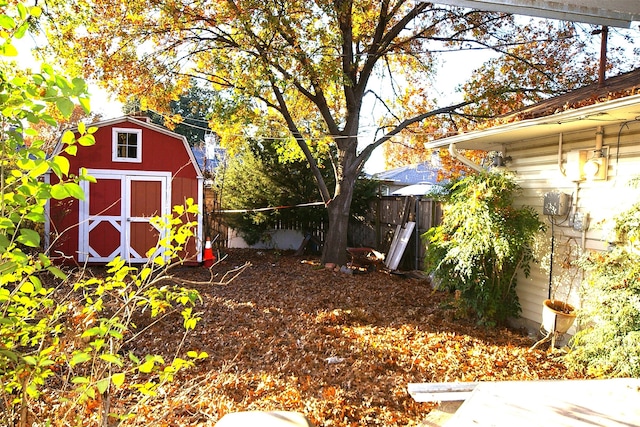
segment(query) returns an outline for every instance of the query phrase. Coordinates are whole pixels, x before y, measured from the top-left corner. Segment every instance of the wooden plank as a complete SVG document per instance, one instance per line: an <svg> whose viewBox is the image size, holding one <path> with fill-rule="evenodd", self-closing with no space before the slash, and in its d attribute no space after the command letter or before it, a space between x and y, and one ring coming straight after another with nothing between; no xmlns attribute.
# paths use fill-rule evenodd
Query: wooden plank
<svg viewBox="0 0 640 427"><path fill-rule="evenodd" d="M392 243L392 248L389 255L386 258L385 265L391 270L396 270L400 262L415 226L415 222L407 222L405 226L396 230L396 235L394 235L394 243Z"/></svg>
<svg viewBox="0 0 640 427"><path fill-rule="evenodd" d="M454 401L462 401L467 399L475 389L478 384L477 382L445 382L441 383L409 383L407 389L409 393L416 402L431 402Z"/></svg>

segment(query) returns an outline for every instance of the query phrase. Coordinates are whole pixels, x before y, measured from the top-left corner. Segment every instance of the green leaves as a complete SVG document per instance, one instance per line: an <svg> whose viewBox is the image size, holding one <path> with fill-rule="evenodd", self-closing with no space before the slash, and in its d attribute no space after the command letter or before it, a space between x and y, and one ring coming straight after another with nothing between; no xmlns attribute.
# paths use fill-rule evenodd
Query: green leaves
<svg viewBox="0 0 640 427"><path fill-rule="evenodd" d="M81 79L68 79L55 71L53 67L43 64L39 73L21 69L0 57L0 109L3 121L0 156L1 173L0 187L0 301L0 385L0 400L8 404L3 407L3 418L22 421L16 408L29 398L37 399L54 366L63 359L69 358L69 366L79 366L93 358L91 351L79 350L73 353L61 343L59 337L65 329L64 316L70 306L53 299L52 281L66 280L67 276L60 268L53 266L45 253L40 253L42 224L45 220L44 207L53 193L59 196L84 197L78 183L69 178L69 161L61 157L50 158L38 133L38 126L58 126L50 111L57 108L63 116L71 116L75 100L88 107L86 83ZM26 35L41 12L40 7L2 2L0 13L0 56L15 56L19 53L12 41ZM58 176L60 183L53 187L42 178L50 170ZM90 145L93 138L89 129L81 132L84 145ZM76 145L75 135L65 136L67 145ZM47 282L41 281L42 276L47 276Z"/></svg>
<svg viewBox="0 0 640 427"><path fill-rule="evenodd" d="M120 356L108 353L99 356L100 358L101 359L111 364L121 367L123 366L123 363Z"/></svg>
<svg viewBox="0 0 640 427"><path fill-rule="evenodd" d="M164 359L160 356L147 356L144 362L138 366L138 370L142 373L151 373L154 369L157 363L158 364L164 364Z"/></svg>
<svg viewBox="0 0 640 427"><path fill-rule="evenodd" d="M74 367L79 364L86 362L92 359L92 355L86 352L78 352L73 355L69 363L73 367Z"/></svg>
<svg viewBox="0 0 640 427"><path fill-rule="evenodd" d="M117 387L121 387L124 383L125 379L125 374L123 373L115 373L117 374L113 374L111 378L112 383Z"/></svg>
<svg viewBox="0 0 640 427"><path fill-rule="evenodd" d="M49 164L51 169L60 179L69 174L70 164L69 160L63 156L55 156Z"/></svg>
<svg viewBox="0 0 640 427"><path fill-rule="evenodd" d="M41 148L45 145L32 124L58 125L45 107L55 108L64 116L72 115L77 100L87 110L86 83L81 79L69 79L57 73L51 66L44 64L38 74L23 73L12 77L13 69L0 65L0 105L7 127L14 124L16 130L3 134L0 162L2 169L0 216L0 347L0 399L10 405L4 409L9 418L19 419L19 406L23 401L22 396L37 399L43 387L53 387L48 378L61 368L71 379L72 387L65 385L56 398L69 400L64 404L77 407L118 386L153 395L159 381L169 381L177 370L193 363L177 358L168 366L160 356L128 357L120 356L124 343L137 333L133 315L148 313L158 316L183 310L184 324L190 329L195 328L199 317L190 311L199 298L196 291L171 287L156 288L156 280L193 235L194 222L171 217L157 223L163 235L163 266L149 264L139 271L118 257L110 264L105 278L94 277L70 281L69 292L54 293L60 282L73 278L40 251L42 225L45 221L44 206L52 199L85 199L80 181L97 182L83 167L76 176L71 176L70 163L66 156L75 154L77 147L94 145L96 128L79 122L77 132L66 131L61 138L62 154L51 157ZM23 30L15 16L11 19L0 13L0 28L11 27L18 33ZM129 374L149 374L149 381L141 385L126 382ZM179 212L187 216L197 214L199 208L190 200ZM53 185L43 178L49 172L56 175ZM17 7L23 16L29 16L30 9ZM4 43L4 53L10 53L11 45Z"/></svg>
<svg viewBox="0 0 640 427"><path fill-rule="evenodd" d="M52 198L60 200L65 199L70 197L75 198L79 200L84 200L84 193L81 187L77 183L73 182L68 182L64 183L60 183L56 184L51 187L51 194Z"/></svg>
<svg viewBox="0 0 640 427"><path fill-rule="evenodd" d="M528 266L533 259L532 252L533 239L544 227L534 210L528 207L514 208L511 203L520 190L512 176L498 173L472 174L454 184L444 209L442 225L428 231L423 237L428 241L426 266L438 277L443 288L458 291L462 297L456 304L464 304L463 311L470 310L476 314L481 323L490 324L503 323L508 318L519 314L520 306L515 292L517 271L522 270L528 275Z"/></svg>
<svg viewBox="0 0 640 427"><path fill-rule="evenodd" d="M58 109L63 115L65 117L69 117L72 113L74 108L74 104L70 99L62 97L63 98L58 98L55 102Z"/></svg>
<svg viewBox="0 0 640 427"><path fill-rule="evenodd" d="M20 233L16 240L17 242L27 246L35 248L40 246L40 237L39 233L33 230L29 229L20 229L19 232Z"/></svg>
<svg viewBox="0 0 640 427"><path fill-rule="evenodd" d="M573 338L571 344L572 350L566 357L568 365L574 370L598 377L640 377L640 253L638 249L637 238L640 234L640 204L636 203L629 209L614 217L617 245L606 252L586 251L575 265L584 270L584 278L581 284L581 306L578 312L578 320L581 326Z"/></svg>
<svg viewBox="0 0 640 427"><path fill-rule="evenodd" d="M193 351L188 351L187 354L188 357L195 359L204 359L208 357L208 355L207 353L203 351L198 353L199 352Z"/></svg>
<svg viewBox="0 0 640 427"><path fill-rule="evenodd" d="M10 30L14 29L16 24L14 19L12 17L5 15L0 15L0 27L1 27L6 30Z"/></svg>
<svg viewBox="0 0 640 427"><path fill-rule="evenodd" d="M51 265L46 268L48 272L55 276L55 277L59 279L64 280L67 278L67 274L65 273L59 268L55 266Z"/></svg>

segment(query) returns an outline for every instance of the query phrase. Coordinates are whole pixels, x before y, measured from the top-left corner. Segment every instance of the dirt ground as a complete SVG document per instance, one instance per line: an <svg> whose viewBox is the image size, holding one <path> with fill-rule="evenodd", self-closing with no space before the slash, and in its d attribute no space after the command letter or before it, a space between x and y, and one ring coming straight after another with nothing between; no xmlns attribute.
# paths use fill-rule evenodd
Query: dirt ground
<svg viewBox="0 0 640 427"><path fill-rule="evenodd" d="M316 426L418 426L437 404L417 403L406 392L407 384L413 382L526 380L570 378L557 354L548 354L545 348L530 350L532 339L517 331L478 327L473 321L456 318L455 311L447 307L448 294L433 291L428 280L395 275L380 271L352 274L328 270L312 257L272 251L230 250L225 260L213 267L219 278L223 272L249 261L251 265L239 276L226 285L204 284L192 285L200 291L203 302L197 308L202 318L193 333L182 342L181 318L169 318L155 325L131 349L136 352L158 353L169 357L188 350L204 351L210 356L161 389L158 397L136 408L137 418L128 425L213 426L225 413L250 410L284 410L301 412ZM178 270L177 276L193 280L206 280L209 272L201 266ZM133 402L114 397L114 407L130 407Z"/></svg>

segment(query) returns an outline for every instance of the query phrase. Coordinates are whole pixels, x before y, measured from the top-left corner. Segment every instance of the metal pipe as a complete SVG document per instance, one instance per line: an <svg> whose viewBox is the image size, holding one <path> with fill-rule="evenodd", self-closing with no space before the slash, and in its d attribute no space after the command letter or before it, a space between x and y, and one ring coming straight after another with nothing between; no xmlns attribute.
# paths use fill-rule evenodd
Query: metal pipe
<svg viewBox="0 0 640 427"><path fill-rule="evenodd" d="M607 63L607 48L608 30L608 26L602 26L601 33L600 61L599 66L599 71L598 82L599 86L603 86L605 83L605 74Z"/></svg>
<svg viewBox="0 0 640 427"><path fill-rule="evenodd" d="M596 140L595 153L597 157L601 157L602 155L603 139L604 130L603 132L603 126L598 126L596 130Z"/></svg>
<svg viewBox="0 0 640 427"><path fill-rule="evenodd" d="M563 133L559 133L558 150L558 168L561 174L566 177L566 172L563 166L562 158L563 152Z"/></svg>
<svg viewBox="0 0 640 427"><path fill-rule="evenodd" d="M461 155L457 150L454 143L449 144L449 154L454 158L462 163L478 172L483 172L486 170L479 165L475 163L469 159Z"/></svg>

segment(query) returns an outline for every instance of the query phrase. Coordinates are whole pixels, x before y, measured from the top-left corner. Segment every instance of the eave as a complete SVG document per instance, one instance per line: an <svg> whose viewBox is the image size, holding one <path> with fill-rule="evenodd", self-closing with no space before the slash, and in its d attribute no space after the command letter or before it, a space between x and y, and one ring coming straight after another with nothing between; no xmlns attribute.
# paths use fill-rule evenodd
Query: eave
<svg viewBox="0 0 640 427"><path fill-rule="evenodd" d="M499 125L484 130L474 131L440 139L428 143L424 146L430 149L446 147L453 143L458 149L470 149L490 151L501 151L504 146L515 143L519 143L554 134L576 132L581 130L630 121L640 118L640 94L599 103L546 116Z"/></svg>
<svg viewBox="0 0 640 427"><path fill-rule="evenodd" d="M640 21L640 6L637 0L503 0L435 0L433 3L437 3L486 11L491 11L546 18L586 23L598 25L629 28L632 21Z"/></svg>

